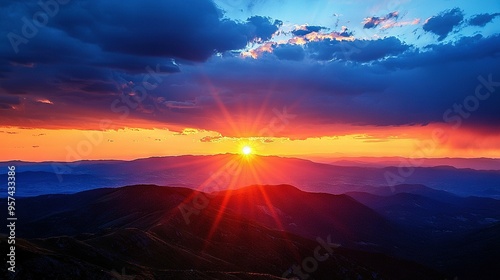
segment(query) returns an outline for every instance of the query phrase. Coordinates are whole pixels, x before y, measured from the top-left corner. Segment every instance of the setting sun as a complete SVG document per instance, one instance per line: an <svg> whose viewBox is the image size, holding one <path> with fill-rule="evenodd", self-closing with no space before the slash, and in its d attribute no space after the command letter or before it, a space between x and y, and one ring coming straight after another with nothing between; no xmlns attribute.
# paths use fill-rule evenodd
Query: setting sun
<svg viewBox="0 0 500 280"><path fill-rule="evenodd" d="M252 150L250 146L244 146L242 149L242 153L245 155L250 155L252 152Z"/></svg>

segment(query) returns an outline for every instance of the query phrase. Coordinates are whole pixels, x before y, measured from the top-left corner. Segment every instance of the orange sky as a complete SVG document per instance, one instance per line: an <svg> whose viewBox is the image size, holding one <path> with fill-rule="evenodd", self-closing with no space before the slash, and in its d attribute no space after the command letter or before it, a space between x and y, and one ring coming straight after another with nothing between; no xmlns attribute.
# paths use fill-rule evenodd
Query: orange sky
<svg viewBox="0 0 500 280"><path fill-rule="evenodd" d="M391 127L387 128L365 127L366 133L359 133L360 128L352 128L353 133L345 133L337 136L309 138L295 141L284 137L257 137L245 138L223 137L218 132L186 128L181 132L176 132L165 129L154 129L132 128L109 130L48 129L38 128L0 127L0 136L4 149L0 156L0 161L13 160L38 161L68 161L98 159L131 159L158 156L197 154L239 153L244 145L250 145L256 154L267 155L282 155L286 156L301 155L341 157L345 156L360 157L364 156L379 157L399 156L406 157L462 157L466 158L481 157L500 158L500 136L486 136L478 137L477 133L434 125L421 127ZM433 136L437 132L447 132L447 139Z"/></svg>
<svg viewBox="0 0 500 280"><path fill-rule="evenodd" d="M0 48L0 139L2 146L0 160L65 161L100 159L130 159L169 155L238 153L244 145L251 145L256 154L310 157L421 157L500 158L500 90L499 53L500 37L496 4L477 5L462 1L439 5L424 5L406 1L398 8L376 3L364 3L362 8L336 0L327 5L320 0L312 10L310 1L288 1L287 9L273 1L254 1L260 3L242 9L211 1L197 1L201 8L196 10L187 1L134 2L119 9L112 9L113 18L102 12L111 6L99 2L74 14L73 8L59 10L62 18L76 18L66 24L52 24L29 40L4 40ZM0 10L0 33L15 35L23 25L19 18L32 16L29 9L12 1ZM447 18L459 16L464 19L452 24ZM436 139L435 132L441 130L446 139ZM91 26L92 32L79 32Z"/></svg>

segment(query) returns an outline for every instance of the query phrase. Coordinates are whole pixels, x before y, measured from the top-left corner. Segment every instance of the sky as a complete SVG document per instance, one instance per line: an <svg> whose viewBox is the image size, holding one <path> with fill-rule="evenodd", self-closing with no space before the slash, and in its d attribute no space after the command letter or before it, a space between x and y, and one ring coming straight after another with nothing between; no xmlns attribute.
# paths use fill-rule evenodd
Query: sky
<svg viewBox="0 0 500 280"><path fill-rule="evenodd" d="M23 1L5 0L0 5L0 138L3 145L0 160L65 161L88 159L130 159L153 156L196 154L238 153L247 144L255 153L265 155L373 156L434 157L500 157L500 1L416 1L230 0L153 0L149 1L129 0L61 0Z"/></svg>

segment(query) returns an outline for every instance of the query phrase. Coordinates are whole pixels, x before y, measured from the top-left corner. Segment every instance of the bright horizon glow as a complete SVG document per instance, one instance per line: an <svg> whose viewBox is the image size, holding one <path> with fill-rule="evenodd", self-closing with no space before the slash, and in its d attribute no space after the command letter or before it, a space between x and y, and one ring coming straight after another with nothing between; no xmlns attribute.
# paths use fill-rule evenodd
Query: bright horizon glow
<svg viewBox="0 0 500 280"><path fill-rule="evenodd" d="M331 158L346 157L394 157L457 158L500 158L500 149L496 148L500 140L500 136L492 135L477 136L474 131L445 129L449 134L449 140L428 153L419 153L421 147L426 148L425 144L431 139L432 130L439 127L430 125L426 127L418 127L385 129L366 127L367 134L359 134L359 128L350 133L333 137L315 137L295 140L285 137L238 137L222 136L220 132L192 129L186 129L180 132L163 129L147 129L133 128L111 130L53 129L10 127L0 127L1 142L8 147L0 156L0 161L19 160L40 162L45 161L111 160L129 160L159 156L196 155L209 155L231 153L243 155L243 148L248 145L251 149L251 155L276 155L292 157L300 156L304 158L325 157Z"/></svg>

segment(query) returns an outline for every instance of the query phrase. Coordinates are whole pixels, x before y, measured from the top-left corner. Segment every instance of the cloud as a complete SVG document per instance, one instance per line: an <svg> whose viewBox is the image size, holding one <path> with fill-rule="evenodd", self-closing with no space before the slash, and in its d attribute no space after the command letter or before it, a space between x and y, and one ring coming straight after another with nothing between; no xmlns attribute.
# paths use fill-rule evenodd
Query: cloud
<svg viewBox="0 0 500 280"><path fill-rule="evenodd" d="M402 37L389 36L378 39L359 39L346 27L336 31L327 30L320 26L304 26L286 35L284 41L275 42L282 23L267 17L256 16L240 21L228 19L208 0L137 1L87 1L73 0L26 44L19 45L20 52L16 55L6 39L0 44L0 125L43 127L89 128L98 129L100 120L111 119L114 125L145 128L162 127L181 132L186 126L196 131L214 131L226 137L257 136L265 127L281 128L271 132L272 136L297 138L337 135L355 127L361 132L367 127L423 126L443 122L443 112L473 93L480 83L477 76L499 80L500 35L463 37L446 43L441 42L421 47ZM493 130L500 125L498 88L495 93L464 121L464 126L476 128L480 125ZM7 3L9 9L0 9L0 37L12 31L21 34L22 16L29 16L37 1L31 0L29 5ZM462 11L453 9L426 21L426 31L446 37L461 24L453 20ZM395 12L380 18L371 18L372 28L394 27L405 24ZM137 102L137 98L146 87L144 98ZM218 140L213 136L205 141ZM255 49L245 50L255 44Z"/></svg>
<svg viewBox="0 0 500 280"><path fill-rule="evenodd" d="M256 59L266 54L274 54L278 59L300 61L307 57L318 61L339 60L361 62L368 62L383 59L389 56L401 54L410 47L394 37L389 37L376 40L360 40L354 38L347 28L343 28L341 32L320 33L313 31L303 36L296 36L284 43L267 42L254 49L247 51L241 53L242 57L251 57Z"/></svg>
<svg viewBox="0 0 500 280"><path fill-rule="evenodd" d="M447 64L452 63L455 61L480 61L486 59L495 59L500 51L500 35L495 35L488 37L484 37L479 35L468 37L464 37L454 42L449 42L445 44L435 44L429 45L422 49L415 49L405 53L396 58L390 58L380 63L387 67L397 69L410 69L418 67L430 66L438 64Z"/></svg>
<svg viewBox="0 0 500 280"><path fill-rule="evenodd" d="M461 24L464 18L464 14L462 10L458 8L452 8L454 9L444 11L440 13L436 16L430 17L432 18L427 19L423 26L423 28L426 32L430 32L435 34L439 36L437 40L441 41L446 38L451 31L457 26Z"/></svg>
<svg viewBox="0 0 500 280"><path fill-rule="evenodd" d="M207 0L163 1L155 0L146 2L134 0L127 1L125 6L122 1L112 0L104 2L95 0L87 3L85 9L81 9L82 1L75 1L66 6L54 20L54 27L81 41L98 45L106 51L110 52L144 56L150 56L169 57L194 61L204 61L214 53L243 48L249 41L255 38L248 38L250 30L247 25L226 19L221 19L221 13L212 2Z"/></svg>
<svg viewBox="0 0 500 280"><path fill-rule="evenodd" d="M355 39L352 32L348 31L347 27L342 29L344 30L340 31L333 31L329 33L315 32L308 33L304 36L295 36L288 40L289 45L290 44L303 45L309 42L315 42L327 40L346 41L351 41Z"/></svg>
<svg viewBox="0 0 500 280"><path fill-rule="evenodd" d="M162 99L164 98L159 98L157 102L158 102L158 106L162 106L168 109L193 109L197 107L195 102L189 101L166 101Z"/></svg>
<svg viewBox="0 0 500 280"><path fill-rule="evenodd" d="M326 40L315 42L311 42L307 44L307 49L311 57L318 60L330 60L334 59L339 60L346 60L360 62L367 62L382 59L388 56L400 54L409 49L409 46L405 44L395 37L387 37L387 38L375 40L360 40L348 41Z"/></svg>
<svg viewBox="0 0 500 280"><path fill-rule="evenodd" d="M51 101L47 99L37 99L36 102L44 104L52 105L55 104Z"/></svg>
<svg viewBox="0 0 500 280"><path fill-rule="evenodd" d="M478 14L471 17L468 21L469 25L483 27L487 24L491 22L495 18L499 16L500 16L500 13L494 13L492 14L485 13L481 14Z"/></svg>
<svg viewBox="0 0 500 280"><path fill-rule="evenodd" d="M56 16L50 18L45 28L39 28L28 20L31 29L35 30L36 36L16 46L19 51L19 56L13 56L14 51L9 52L9 59L21 63L35 62L50 63L73 60L77 62L84 60L106 67L114 67L127 70L131 68L137 69L137 65L148 65L147 61L160 58L185 60L198 62L204 61L216 53L242 49L250 42L269 40L281 25L281 21L259 16L251 16L245 23L221 17L223 13L209 0L177 0L169 1L153 0L145 2L137 0L129 0L125 6L122 1L112 0L106 2L94 0L89 1L73 0L60 8ZM0 31L4 37L11 33L22 37L24 28L22 18L30 18L37 9L28 9L11 1L8 8L0 12L3 18L2 24L6 29ZM35 0L28 0L25 7L37 7Z"/></svg>
<svg viewBox="0 0 500 280"><path fill-rule="evenodd" d="M299 63L294 61L274 59L270 56L255 60L247 60L236 58L214 58L201 68L189 68L181 75L172 76L172 83L179 84L182 75L202 89L207 79L212 89L209 93L199 95L206 99L197 117L210 116L215 121L207 123L197 118L196 114L180 116L176 120L192 127L203 127L208 130L221 132L224 136L256 136L277 115L296 115L275 136L291 136L297 138L331 135L342 131L334 129L340 125L367 126L425 126L432 123L443 123L443 112L457 104L462 104L465 98L472 94L480 83L479 74L487 79L490 72L494 81L500 80L500 73L497 68L499 47L498 36L488 37L474 36L452 43L438 44L418 49L409 46L403 53L374 61L367 59L385 57L389 45L404 45L395 38L381 41L379 46L369 45L348 64L343 58L324 63L305 59ZM500 106L500 96L492 94L489 100L480 104L480 109L464 120L464 127L473 128L481 124L491 127L500 124L500 117L494 108ZM180 88L166 86L161 91L171 94ZM304 50L308 55L309 50L307 46ZM175 119L170 115L170 122ZM280 123L274 125L282 127Z"/></svg>
<svg viewBox="0 0 500 280"><path fill-rule="evenodd" d="M292 34L296 36L304 36L310 33L315 32L321 32L319 31L328 29L326 27L318 26L300 25L301 26L296 26L294 30L291 31Z"/></svg>
<svg viewBox="0 0 500 280"><path fill-rule="evenodd" d="M248 50L249 51L244 51L240 54L244 57L251 57L255 59L261 56L265 53L271 53L273 52L273 48L276 46L276 43L272 42L267 42L263 44L254 49Z"/></svg>
<svg viewBox="0 0 500 280"><path fill-rule="evenodd" d="M175 133L173 134L176 135L186 135L197 134L201 132L200 130L191 128L184 128L181 132Z"/></svg>
<svg viewBox="0 0 500 280"><path fill-rule="evenodd" d="M17 96L0 95L0 110L5 109L13 109L15 106L20 104L20 98Z"/></svg>
<svg viewBox="0 0 500 280"><path fill-rule="evenodd" d="M380 25L381 24L386 22L392 19L396 19L399 17L399 13L398 11L394 11L387 14L386 16L382 17L375 17L377 16L365 18L365 19L363 22L363 28L368 29L374 28Z"/></svg>
<svg viewBox="0 0 500 280"><path fill-rule="evenodd" d="M241 53L241 56L246 57L251 57L256 59L265 55L266 54L273 54L280 59L285 60L293 60L298 61L303 60L308 52L304 51L304 47L314 46L308 49L315 52L311 57L321 60L328 60L332 59L335 54L328 53L332 55L332 57L327 59L323 58L326 54L320 53L324 51L329 52L328 47L343 41L353 41L353 44L343 44L337 45L337 51L345 53L346 49L352 49L355 44L357 49L358 49L360 41L356 41L350 31L344 26L341 31L335 31L328 33L324 33L312 31L302 36L294 36L285 43L277 43L270 41L263 44L255 48ZM369 42L367 41L362 41L361 46Z"/></svg>
<svg viewBox="0 0 500 280"><path fill-rule="evenodd" d="M273 53L275 55L280 59L289 60L293 60L298 61L303 60L305 56L305 52L302 46L298 45L283 44L279 45L278 45L274 48Z"/></svg>
<svg viewBox="0 0 500 280"><path fill-rule="evenodd" d="M247 57L251 57L255 59L261 57L267 53L272 53L280 59L290 60L294 60L298 61L304 59L305 53L303 49L300 45L305 45L311 42L318 42L327 40L344 41L351 41L355 40L353 34L347 27L343 26L342 27L341 31L334 31L326 33L320 31L327 28L316 26L301 25L295 27L294 31L291 32L294 36L285 43L282 42L278 43L270 41L264 43L255 48L242 52L240 56Z"/></svg>
<svg viewBox="0 0 500 280"><path fill-rule="evenodd" d="M0 131L0 133L4 133L14 135L15 134L19 134L19 132L7 131Z"/></svg>
<svg viewBox="0 0 500 280"><path fill-rule="evenodd" d="M283 23L282 21L276 20L272 22L271 18L267 17L257 16L253 16L249 18L248 17L247 22L251 29L250 33L250 37L255 41L260 42L268 41L277 32L279 28Z"/></svg>
<svg viewBox="0 0 500 280"><path fill-rule="evenodd" d="M364 127L425 126L432 123L442 123L444 112L455 104L462 104L465 98L473 93L480 83L477 78L480 74L487 79L490 73L494 82L500 79L500 73L498 69L500 39L498 35L490 37L473 36L451 43L441 43L422 48L418 48L407 45L395 38L380 39L359 49L360 53L348 60L340 53L335 53L339 58L328 62L318 61L311 57L310 45L326 42L310 42L304 46L305 58L299 62L283 59L269 53L260 59L243 59L239 57L213 57L203 64L183 65L182 72L166 76L163 83L149 93L150 97L142 102L142 106L154 108L148 113L130 108L130 113L124 123L129 126L178 128L180 132L185 127L218 132L227 137L256 136L274 120L273 127L283 128L272 133L276 137L290 137L294 139L318 136L338 135L357 127L361 133ZM82 126L86 117L118 119L120 115L110 111L109 106L116 96L97 95L71 96L58 90L53 94L38 91L39 96L44 95L53 102L50 117L39 113L46 108L33 108L24 112L13 110L9 112L9 124L14 125L20 120L37 117L46 122L50 118L76 126ZM463 121L465 127L472 128L480 126L497 127L500 123L498 109L500 96L492 93L487 102L481 102L480 108ZM387 49L399 50L399 54L387 56ZM278 121L280 117L289 121L285 125ZM282 116L295 115L296 117L287 119ZM171 108L156 105L170 104ZM343 43L327 41L332 44Z"/></svg>
<svg viewBox="0 0 500 280"><path fill-rule="evenodd" d="M225 137L223 137L219 135L220 136L206 136L201 138L200 141L201 142L219 142Z"/></svg>
<svg viewBox="0 0 500 280"><path fill-rule="evenodd" d="M41 103L32 100L49 100L54 104L73 104L85 111L90 105L106 114L110 113L110 106L115 100L130 97L137 86L144 88L145 81L155 84L165 80L168 75L180 72L179 63L186 64L199 63L220 52L240 50L250 43L268 40L278 31L281 21L255 15L246 21L235 21L223 17L223 13L209 0L179 0L165 1L155 0L144 2L137 0L128 0L125 6L121 1L74 0L60 6L56 15L50 16L46 25L41 27L31 21L32 15L42 9L35 0L27 0L21 5L16 1L5 1L0 12L0 36L7 39L0 42L0 96L15 96L1 99L0 109L21 110L23 102ZM196 102L175 99L159 99L147 92L152 107L168 111L196 109ZM11 45L7 33L23 37L22 43ZM145 114L151 111L151 107L142 107L141 111ZM31 95L23 101L16 95ZM53 112L69 113L58 107ZM66 117L68 122L78 116ZM29 29L31 36L24 37Z"/></svg>
<svg viewBox="0 0 500 280"><path fill-rule="evenodd" d="M417 18L416 19L409 21L390 22L384 24L381 28L382 29L387 29L396 27L400 27L410 25L416 25L420 24L421 19Z"/></svg>

